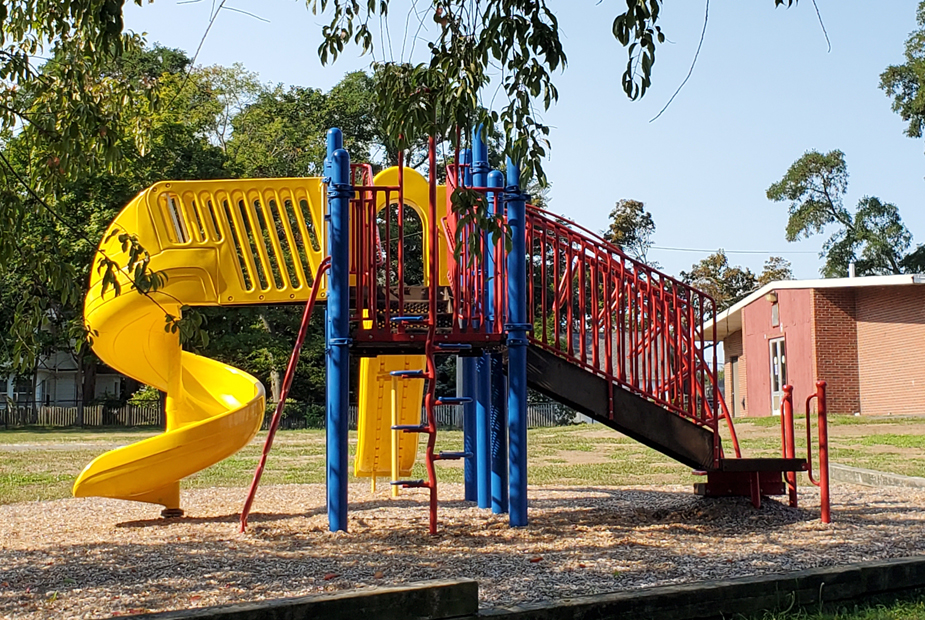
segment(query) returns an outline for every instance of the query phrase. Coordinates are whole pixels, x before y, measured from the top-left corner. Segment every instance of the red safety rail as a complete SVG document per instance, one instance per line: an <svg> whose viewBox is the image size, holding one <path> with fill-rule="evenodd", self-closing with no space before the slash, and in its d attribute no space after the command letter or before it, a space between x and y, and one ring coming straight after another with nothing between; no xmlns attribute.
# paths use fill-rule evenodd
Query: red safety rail
<svg viewBox="0 0 925 620"><path fill-rule="evenodd" d="M427 315L431 301L429 284L441 274L450 281L448 287L436 287L437 320L435 342L488 344L502 340L505 302L504 286L506 261L500 239L496 249L498 258L490 271L484 259L490 246L486 235L470 224L458 229L450 217L436 224L449 248L459 247L458 261L440 251L438 239L420 226L407 230L413 221L405 216L412 210L403 203L403 169L399 168L399 186L355 185L351 214L351 273L355 277L356 293L351 320L357 327L353 338L360 343L425 341L425 331L421 325L394 319L402 317ZM487 286L494 286L497 292L493 309L487 306ZM494 199L500 202L501 197L498 191ZM474 188L483 192L488 188Z"/></svg>
<svg viewBox="0 0 925 620"><path fill-rule="evenodd" d="M826 382L820 379L816 384L816 392L807 397L806 402L807 446L807 472L810 482L820 488L821 521L825 523L831 523L829 472L829 451L827 429L827 415ZM816 480L813 474L811 408L811 403L814 398L817 402L817 425L819 440L819 480Z"/></svg>
<svg viewBox="0 0 925 620"><path fill-rule="evenodd" d="M716 313L716 304L710 296L639 261L634 260L596 234L561 217L528 205L526 223L528 262L528 318L534 328L532 342L680 416L715 431L715 460L722 458L718 428L719 417L727 419L737 456L740 456L732 422L719 393L716 372L716 348L705 351L714 338L704 338L703 321Z"/></svg>
<svg viewBox="0 0 925 620"><path fill-rule="evenodd" d="M240 529L242 533L246 530L248 517L280 422L302 348L313 311L320 289L323 275L331 266L331 258L327 257L322 260L315 274L309 298L306 304L296 341L288 363L280 396L274 412L260 460L257 467L240 516Z"/></svg>
<svg viewBox="0 0 925 620"><path fill-rule="evenodd" d="M782 458L795 458L796 453L794 419L793 404L793 386L784 384L783 389L784 394L781 400L781 422ZM789 471L784 474L791 507L797 507L798 503L797 488L797 472Z"/></svg>

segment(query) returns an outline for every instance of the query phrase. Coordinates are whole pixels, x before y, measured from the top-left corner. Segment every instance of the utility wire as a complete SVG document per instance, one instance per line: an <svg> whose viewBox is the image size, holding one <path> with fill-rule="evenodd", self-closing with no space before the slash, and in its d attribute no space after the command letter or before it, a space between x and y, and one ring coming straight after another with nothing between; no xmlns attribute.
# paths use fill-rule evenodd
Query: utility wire
<svg viewBox="0 0 925 620"><path fill-rule="evenodd" d="M800 251L796 250L790 251L769 251L747 250L728 250L722 249L723 254L762 254L775 255L798 254L818 254L814 251ZM657 250L702 253L714 253L720 249L705 249L683 248L659 246L651 246L651 249Z"/></svg>

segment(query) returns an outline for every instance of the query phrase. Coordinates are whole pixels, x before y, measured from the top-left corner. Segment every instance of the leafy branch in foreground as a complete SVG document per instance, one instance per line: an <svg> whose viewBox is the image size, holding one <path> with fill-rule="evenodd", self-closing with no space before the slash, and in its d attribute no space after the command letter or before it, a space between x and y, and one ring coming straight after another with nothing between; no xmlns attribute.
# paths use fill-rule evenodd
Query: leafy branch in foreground
<svg viewBox="0 0 925 620"><path fill-rule="evenodd" d="M502 128L508 139L503 153L523 165L525 182L534 176L545 184L542 160L549 148L549 128L539 116L559 99L552 75L567 65L557 18L544 0L492 0L476 3L465 0L432 0L413 4L411 10L423 29L428 16L439 29L429 42L430 58L427 64L411 65L404 60L380 64L380 68L394 73L397 82L384 81L383 99L396 107L396 114L386 122L390 135L413 138L430 128L414 112L416 95L427 94L433 97L447 122L466 128L481 125ZM624 92L632 100L644 96L650 85L658 45L666 40L659 23L664 0L625 0L626 9L615 16L611 33L627 50L627 65L621 79ZM323 41L318 50L322 63L335 62L349 45L358 45L364 54L376 52L370 25L388 17L391 0L305 0L313 12L329 17L322 29ZM496 79L507 100L498 108L482 101L480 92L492 79ZM426 94L411 87L420 72L434 71L440 79L431 80ZM799 0L774 0L775 6L792 6Z"/></svg>
<svg viewBox="0 0 925 620"><path fill-rule="evenodd" d="M485 195L475 190L467 188L460 188L451 195L451 207L457 219L457 242L454 247L454 258L458 261L461 257L464 246L459 241L460 231L465 229L481 231L491 236L495 239L503 238L506 253L512 250L512 241L509 226L504 218L490 212L488 202ZM482 255L482 235L476 234L470 234L466 236L467 264L471 268Z"/></svg>

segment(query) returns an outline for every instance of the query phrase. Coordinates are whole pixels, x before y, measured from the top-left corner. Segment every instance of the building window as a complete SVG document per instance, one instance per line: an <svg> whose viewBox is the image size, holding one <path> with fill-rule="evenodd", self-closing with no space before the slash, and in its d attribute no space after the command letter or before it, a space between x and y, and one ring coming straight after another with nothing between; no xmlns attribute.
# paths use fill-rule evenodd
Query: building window
<svg viewBox="0 0 925 620"><path fill-rule="evenodd" d="M780 323L779 312L779 303L774 301L771 305L771 323L772 327L779 327Z"/></svg>
<svg viewBox="0 0 925 620"><path fill-rule="evenodd" d="M15 384L13 400L18 403L28 403L32 401L34 397L32 380L29 378L18 378Z"/></svg>

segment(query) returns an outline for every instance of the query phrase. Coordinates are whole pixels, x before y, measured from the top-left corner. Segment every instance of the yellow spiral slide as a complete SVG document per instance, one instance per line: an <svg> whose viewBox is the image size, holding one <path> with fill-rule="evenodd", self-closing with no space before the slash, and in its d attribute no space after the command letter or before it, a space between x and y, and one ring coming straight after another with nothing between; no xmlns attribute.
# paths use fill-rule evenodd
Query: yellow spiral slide
<svg viewBox="0 0 925 620"><path fill-rule="evenodd" d="M179 316L181 305L202 306L304 302L311 291L312 277L324 255L324 185L320 178L165 182L158 183L135 197L112 223L98 250L85 303L85 320L93 335L93 350L108 366L167 393L165 433L100 455L83 470L72 488L75 496L100 496L160 504L169 510L179 509L179 481L235 453L252 439L262 423L266 397L261 383L246 372L182 350L178 334L165 330L166 315ZM361 363L370 378L362 387L357 475L383 475L390 443L388 416L376 415L369 408L386 405L387 376L372 378L383 361L364 358ZM122 236L132 234L150 255L149 269L167 275L166 283L157 291L146 296L132 290ZM103 290L99 261L105 257L124 268L117 274L122 294ZM400 398L400 423L412 423L420 418L420 398ZM426 182L411 172L406 201L426 205ZM402 469L411 468L415 450L410 436L402 440ZM404 356L390 356L392 365L408 366ZM378 176L394 183L395 171L386 171ZM322 286L320 298L327 296Z"/></svg>

